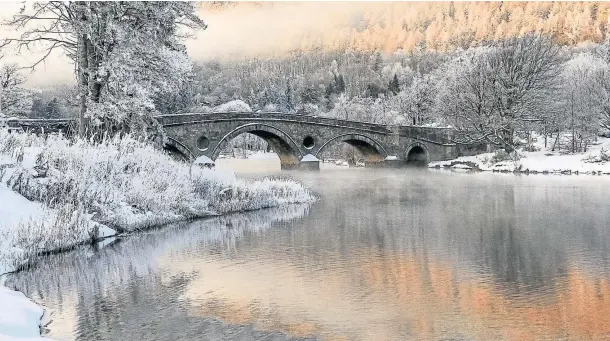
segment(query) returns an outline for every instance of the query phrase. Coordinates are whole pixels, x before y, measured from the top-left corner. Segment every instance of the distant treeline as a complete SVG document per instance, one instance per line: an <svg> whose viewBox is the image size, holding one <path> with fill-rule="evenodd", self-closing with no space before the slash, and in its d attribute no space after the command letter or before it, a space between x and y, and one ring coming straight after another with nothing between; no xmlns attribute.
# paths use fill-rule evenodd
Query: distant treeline
<svg viewBox="0 0 610 341"><path fill-rule="evenodd" d="M500 146L510 151L532 131L540 131L560 146L565 145L572 151L584 150L599 133L610 127L610 55L608 42L577 47L560 46L546 36L530 34L523 37L494 42L479 47L444 53L437 52L397 53L386 55L381 53L327 52L300 53L284 58L196 63L188 82L183 83L181 90L153 98L155 106L160 113L209 112L216 106L234 100L243 100L255 111L277 111L326 116L385 124L418 125L450 125L458 130L459 143L486 142ZM67 86L33 92L29 111L20 111L30 117L52 117L70 114L76 110L75 92ZM569 133L569 141L559 141L560 133Z"/></svg>

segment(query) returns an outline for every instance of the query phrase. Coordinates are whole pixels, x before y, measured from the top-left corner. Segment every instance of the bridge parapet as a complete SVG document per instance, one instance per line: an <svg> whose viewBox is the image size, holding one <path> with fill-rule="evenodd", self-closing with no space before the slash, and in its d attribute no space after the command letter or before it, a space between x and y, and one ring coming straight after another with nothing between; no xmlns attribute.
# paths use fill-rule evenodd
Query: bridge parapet
<svg viewBox="0 0 610 341"><path fill-rule="evenodd" d="M388 126L384 125L355 121L344 120L332 118L308 115L290 114L274 113L276 112L266 113L231 112L227 113L192 113L165 115L157 116L157 120L164 126L180 125L185 124L192 124L207 121L211 121L220 122L230 120L242 120L253 121L257 120L274 121L274 120L286 122L290 121L298 123L314 123L320 125L324 125L338 127L347 127L365 130L369 130L382 133L390 133Z"/></svg>
<svg viewBox="0 0 610 341"><path fill-rule="evenodd" d="M75 127L76 119L28 119L8 118L7 121L7 126L12 130L21 130L28 131L36 133L40 133L47 132L45 133L58 132L62 132L66 133Z"/></svg>

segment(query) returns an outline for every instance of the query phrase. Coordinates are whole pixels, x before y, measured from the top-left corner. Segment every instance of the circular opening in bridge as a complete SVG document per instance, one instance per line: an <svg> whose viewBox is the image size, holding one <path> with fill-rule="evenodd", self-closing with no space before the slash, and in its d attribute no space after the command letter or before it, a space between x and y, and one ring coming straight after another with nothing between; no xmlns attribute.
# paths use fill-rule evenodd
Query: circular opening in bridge
<svg viewBox="0 0 610 341"><path fill-rule="evenodd" d="M303 146L307 149L312 149L314 146L315 142L313 137L309 136L308 136L303 139Z"/></svg>
<svg viewBox="0 0 610 341"><path fill-rule="evenodd" d="M207 137L203 136L202 136L198 138L197 142L197 146L200 151L206 151L209 147L209 140Z"/></svg>

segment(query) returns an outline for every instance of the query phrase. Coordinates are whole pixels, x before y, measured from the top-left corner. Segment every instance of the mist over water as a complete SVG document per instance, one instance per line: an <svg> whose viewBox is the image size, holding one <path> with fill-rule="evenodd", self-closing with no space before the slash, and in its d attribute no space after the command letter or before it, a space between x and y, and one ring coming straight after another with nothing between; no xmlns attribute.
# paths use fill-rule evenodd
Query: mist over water
<svg viewBox="0 0 610 341"><path fill-rule="evenodd" d="M52 310L49 336L62 340L254 340L277 340L307 338L325 340L430 340L450 339L473 340L573 340L610 338L610 204L603 191L610 180L597 177L476 175L413 169L395 170L342 169L314 173L282 172L277 175L297 178L316 192L321 200L311 205L298 205L213 218L131 236L97 250L86 249L47 258L37 268L11 276L9 283Z"/></svg>

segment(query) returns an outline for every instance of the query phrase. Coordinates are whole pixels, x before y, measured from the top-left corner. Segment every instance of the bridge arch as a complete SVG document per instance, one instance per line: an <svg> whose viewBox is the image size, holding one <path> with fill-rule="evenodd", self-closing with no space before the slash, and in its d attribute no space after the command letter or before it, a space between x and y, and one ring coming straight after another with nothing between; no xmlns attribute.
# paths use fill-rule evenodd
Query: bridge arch
<svg viewBox="0 0 610 341"><path fill-rule="evenodd" d="M210 156L212 160L216 160L222 150L227 147L230 141L234 138L245 133L249 133L264 139L273 149L275 153L279 156L281 165L284 166L296 165L303 156L297 144L291 136L285 132L277 128L270 125L259 123L250 123L238 127L225 134L213 149Z"/></svg>
<svg viewBox="0 0 610 341"><path fill-rule="evenodd" d="M405 154L405 159L408 163L416 165L426 165L430 159L428 149L424 143L418 142L412 142L407 148Z"/></svg>
<svg viewBox="0 0 610 341"><path fill-rule="evenodd" d="M188 147L176 140L168 136L167 139L163 147L165 151L175 158L185 161L190 161L195 160L195 156Z"/></svg>
<svg viewBox="0 0 610 341"><path fill-rule="evenodd" d="M316 153L318 157L326 147L339 143L344 142L354 147L364 155L366 161L373 162L378 162L384 159L388 155L384 147L377 141L367 136L360 134L350 134L344 134L336 136L328 140L320 147Z"/></svg>

